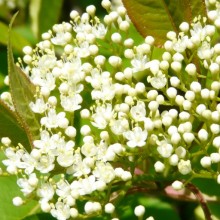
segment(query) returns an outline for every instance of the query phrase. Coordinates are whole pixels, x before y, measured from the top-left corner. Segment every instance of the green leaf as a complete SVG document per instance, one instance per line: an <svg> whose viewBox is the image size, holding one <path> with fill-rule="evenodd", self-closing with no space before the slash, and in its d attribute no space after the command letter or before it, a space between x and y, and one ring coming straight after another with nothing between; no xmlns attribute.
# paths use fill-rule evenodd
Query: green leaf
<svg viewBox="0 0 220 220"><path fill-rule="evenodd" d="M13 54L12 49L10 38L10 32L13 21L14 20L16 15L15 15L12 20L10 24L9 33L8 54L8 67L9 73L10 91L12 96L12 100L20 123L24 129L28 137L29 141L31 145L33 144L33 140L38 139L39 135L39 131L40 127L39 122L36 117L36 114L33 113L29 107L29 103L34 100L35 90L36 90L34 85L33 85L25 74L14 62Z"/></svg>
<svg viewBox="0 0 220 220"><path fill-rule="evenodd" d="M52 217L50 213L40 213L35 215L29 216L23 219L24 220L57 220L53 217Z"/></svg>
<svg viewBox="0 0 220 220"><path fill-rule="evenodd" d="M162 46L166 39L166 35L168 31L172 31L179 32L179 25L184 21L191 23L193 18L199 15L203 16L207 15L206 14L205 0L156 0L158 1L152 0L122 0L127 10L129 16L131 20L136 27L139 32L145 37L148 35L154 36L155 40L156 46Z"/></svg>
<svg viewBox="0 0 220 220"><path fill-rule="evenodd" d="M39 206L37 202L32 200L32 201L26 203L26 204L19 207L15 207L12 202L12 199L17 196L21 196L21 193L16 183L17 177L15 176L9 176L7 177L0 177L0 205L0 212L1 220L20 220L39 211Z"/></svg>
<svg viewBox="0 0 220 220"><path fill-rule="evenodd" d="M18 33L14 31L12 31L12 35L11 40L12 45L18 52L22 52L23 47L29 45L31 45L29 41L28 41ZM4 45L7 45L8 41L8 26L2 22L0 20L0 43Z"/></svg>
<svg viewBox="0 0 220 220"><path fill-rule="evenodd" d="M20 126L16 116L16 113L10 109L7 105L0 100L0 139L3 137L9 137L12 141L12 143L16 144L20 143L27 148L28 148L29 144L28 138L25 132L21 126Z"/></svg>
<svg viewBox="0 0 220 220"><path fill-rule="evenodd" d="M38 39L41 35L43 33L49 30L52 26L58 22L63 3L63 0L31 0L30 5L30 14L32 21L32 29L36 37L37 35Z"/></svg>
<svg viewBox="0 0 220 220"><path fill-rule="evenodd" d="M215 179L214 178L212 179L196 178L198 179L193 179L192 183L196 186L198 187L201 192L206 194L210 196L215 196L220 197L220 194L219 185ZM208 186L210 187L207 187Z"/></svg>
<svg viewBox="0 0 220 220"><path fill-rule="evenodd" d="M146 209L146 211L143 217L143 219L145 219L150 216L153 216L155 220L156 219L160 220L161 219L165 219L180 220L180 219L176 210L175 211L175 207L168 202L162 200L158 198L155 198L151 197L147 194L139 193L134 193L136 194L131 194L124 197L120 204L116 207L116 211L119 215L121 220L123 220L136 219L134 215L134 210L137 205L143 205Z"/></svg>
<svg viewBox="0 0 220 220"><path fill-rule="evenodd" d="M215 203L208 203L208 206L211 212L213 218L211 219L214 220L219 220L220 219L220 215L219 202Z"/></svg>

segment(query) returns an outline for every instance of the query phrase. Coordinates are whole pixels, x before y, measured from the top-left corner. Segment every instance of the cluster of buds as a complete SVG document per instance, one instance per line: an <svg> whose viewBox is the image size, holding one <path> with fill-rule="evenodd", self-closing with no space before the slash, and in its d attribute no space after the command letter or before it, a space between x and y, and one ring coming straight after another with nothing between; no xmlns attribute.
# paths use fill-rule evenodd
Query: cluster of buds
<svg viewBox="0 0 220 220"><path fill-rule="evenodd" d="M51 213L51 215L60 220L106 214L113 217L118 214L114 204L114 197L134 184L137 169L147 175L148 170L154 170L151 176L173 180L172 188L181 189L185 186L181 181L198 177L214 177L220 184L220 175L216 165L220 162L220 104L219 96L220 44L215 42L215 35L220 15L217 2L215 10L209 12L209 16L213 24L207 24L207 19L198 17L190 24L183 22L180 26L181 31L178 35L174 32L167 32L167 40L164 45L165 51L159 59L152 59L154 44L154 38L148 35L140 45L130 36L133 29L124 7L120 6L113 10L110 0L103 0L102 5L108 13L102 21L95 15L96 9L93 5L88 6L82 16L75 10L70 13L71 21L54 25L52 29L42 35L42 41L37 44L36 48L25 47L23 60L18 64L37 89L34 100L27 106L38 116L40 127L40 138L33 141L34 148L29 152L20 144L13 146L9 138L5 137L1 140L6 157L3 161L7 172L18 176L17 183L25 198L15 197L13 201L15 205L22 205L29 197L38 199L42 211ZM14 107L9 92L1 93L1 99L13 109ZM140 205L135 208L134 213L138 218L144 215L145 209ZM80 203L85 209L78 209ZM116 191L117 185L123 188ZM7 77L5 82L10 83Z"/></svg>

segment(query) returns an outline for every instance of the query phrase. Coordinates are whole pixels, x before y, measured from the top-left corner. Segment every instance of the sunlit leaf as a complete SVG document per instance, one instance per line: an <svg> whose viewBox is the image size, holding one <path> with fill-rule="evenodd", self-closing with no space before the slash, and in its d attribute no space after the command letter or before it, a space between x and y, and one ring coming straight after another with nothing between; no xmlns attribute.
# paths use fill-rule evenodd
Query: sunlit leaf
<svg viewBox="0 0 220 220"><path fill-rule="evenodd" d="M29 142L26 134L22 127L20 126L18 121L16 117L16 113L14 111L10 110L8 106L1 101L0 102L0 139L3 137L9 137L15 145L16 144L21 143L21 144L27 148L28 148L29 144Z"/></svg>
<svg viewBox="0 0 220 220"><path fill-rule="evenodd" d="M32 21L32 29L37 37L40 37L42 33L43 33L49 30L52 26L58 22L62 6L63 2L63 0L31 0L30 5L30 14Z"/></svg>
<svg viewBox="0 0 220 220"><path fill-rule="evenodd" d="M191 23L193 18L199 15L203 16L206 14L205 1L203 0L157 0L159 1L151 0L122 0L127 10L129 16L131 20L136 27L139 32L144 36L151 35L155 38L157 46L162 46L166 39L166 35L168 31L173 31L178 32L180 23L184 21Z"/></svg>
<svg viewBox="0 0 220 220"><path fill-rule="evenodd" d="M0 177L0 205L0 212L1 220L20 220L39 211L39 204L35 201L31 201L24 205L19 207L15 207L12 203L12 199L17 196L21 196L21 193L16 183L17 176L10 176L8 177Z"/></svg>
<svg viewBox="0 0 220 220"><path fill-rule="evenodd" d="M28 40L23 37L18 33L14 31L12 31L11 42L11 43L13 47L14 48L19 52L21 52L24 46L31 45ZM8 26L2 22L0 20L0 43L4 45L7 45L8 41Z"/></svg>
<svg viewBox="0 0 220 220"><path fill-rule="evenodd" d="M39 130L40 126L35 114L33 113L29 107L29 103L34 100L35 88L35 87L30 81L23 71L14 63L14 61L11 43L10 39L10 35L9 33L8 54L8 65L9 75L10 89L14 106L15 106L15 110L18 116L18 118L28 137L30 144L32 144L33 140L33 139L37 139L39 136ZM10 25L10 29L11 31L11 26L13 22L13 18L12 21Z"/></svg>

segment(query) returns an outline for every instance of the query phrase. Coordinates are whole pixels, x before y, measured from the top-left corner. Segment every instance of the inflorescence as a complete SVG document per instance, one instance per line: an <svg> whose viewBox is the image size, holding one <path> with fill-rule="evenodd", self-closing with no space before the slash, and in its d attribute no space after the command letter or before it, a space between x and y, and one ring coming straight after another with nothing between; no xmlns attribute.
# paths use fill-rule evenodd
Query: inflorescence
<svg viewBox="0 0 220 220"><path fill-rule="evenodd" d="M29 152L20 144L12 146L10 139L6 137L1 140L6 157L3 161L7 172L18 176L17 183L25 197L15 197L13 203L18 206L23 204L29 198L37 198L42 210L61 220L97 215L104 213L115 216L114 191L116 185L127 188L131 187L136 177L153 169L150 175L173 179L173 188L177 190L184 188L184 180L200 177L214 178L220 184L220 175L217 165L220 161L220 101L219 97L220 43L216 43L216 34L220 27L220 3L213 1L206 2L212 8L208 13L208 18L197 17L191 25L184 21L180 26L180 33L168 32L163 54L160 58L154 58L154 38L148 35L140 45L130 37L132 26L124 7L120 6L113 11L109 0L103 0L102 5L108 12L102 21L95 15L96 9L93 5L88 6L82 16L75 10L70 13L71 21L54 25L52 29L42 35L42 41L34 48L28 46L23 49L25 56L18 64L36 87L35 100L28 105L38 117L41 126L39 139L33 142L34 148ZM13 109L13 105L9 91L1 94L1 99ZM139 217L144 215L145 209L140 204L133 212ZM78 203L84 204L84 210L78 210ZM7 76L5 82L9 83ZM137 168L140 173L136 173Z"/></svg>

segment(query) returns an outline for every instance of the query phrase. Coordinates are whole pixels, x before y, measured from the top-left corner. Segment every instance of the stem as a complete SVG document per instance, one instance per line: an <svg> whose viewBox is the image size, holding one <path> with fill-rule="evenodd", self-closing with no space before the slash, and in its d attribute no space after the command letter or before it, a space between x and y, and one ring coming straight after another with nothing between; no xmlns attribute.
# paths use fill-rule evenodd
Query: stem
<svg viewBox="0 0 220 220"><path fill-rule="evenodd" d="M199 202L203 210L205 217L206 220L212 220L211 214L206 201L202 194L196 186L191 183L187 183L186 185L186 189L187 188L195 195Z"/></svg>

